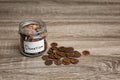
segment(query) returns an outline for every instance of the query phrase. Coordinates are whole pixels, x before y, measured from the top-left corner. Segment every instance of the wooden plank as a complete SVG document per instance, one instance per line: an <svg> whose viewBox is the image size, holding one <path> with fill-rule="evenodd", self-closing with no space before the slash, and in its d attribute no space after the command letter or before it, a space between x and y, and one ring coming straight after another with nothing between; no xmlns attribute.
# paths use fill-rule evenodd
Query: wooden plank
<svg viewBox="0 0 120 80"><path fill-rule="evenodd" d="M42 18L43 20L56 21L63 21L63 22L67 20L68 21L86 22L118 22L120 21L119 12L120 14L119 8L120 10L119 1L117 0L115 2L112 0L105 0L99 1L101 0L95 1L96 0L85 1L81 0L69 1L68 0L62 1L57 0L51 1L38 1L36 0L36 4L35 1L30 1L31 3L27 2L27 5L24 4L25 1L27 1L28 0L22 1L19 1L22 2L24 3L19 3L19 2L12 0L14 1L8 1L12 3L7 3L7 1L6 1L2 1L5 3L1 3L0 8L1 14L0 16L2 21L16 21L18 22L25 19L26 18L34 18L38 19ZM89 3L91 4L93 5L89 5ZM16 3L16 4L13 3L17 2ZM101 4L103 3L104 5ZM32 5L30 4L32 3ZM71 5L72 3L72 7ZM81 5L82 4L84 5ZM5 16L6 15L8 16Z"/></svg>
<svg viewBox="0 0 120 80"><path fill-rule="evenodd" d="M58 43L61 47L62 45L66 46L70 46L75 48L75 49L80 51L81 53L83 50L87 50L86 49L90 51L91 53L91 55L107 55L116 56L120 56L120 41L83 41L85 40L81 41L73 41L75 40L71 41L66 41L68 40L62 41L62 39L60 40L55 40L57 39L51 41L51 40L48 41L48 45L52 42L56 42L54 41L58 42ZM19 43L18 45L18 40L8 40L4 41L1 41L0 49L1 53L1 59L5 57L10 57L10 59L13 55L13 57L18 56L16 57L20 56L19 53L18 49L19 49L18 47Z"/></svg>
<svg viewBox="0 0 120 80"><path fill-rule="evenodd" d="M0 80L55 80L119 80L120 78L120 23L120 0L0 0ZM25 57L20 54L18 46L19 44L18 23L27 18L36 19L41 19L45 21L47 25L48 33L47 39L48 43L49 46L51 42L58 42L59 45L70 46L74 47L76 51L77 50L81 52L84 50L88 50L92 53L91 54L90 56L83 56L82 54L82 57L78 58L80 62L76 65L72 65L72 64L67 66L63 65L58 66L54 65L50 66L46 66L45 67L44 62L41 58L42 57L31 58Z"/></svg>
<svg viewBox="0 0 120 80"><path fill-rule="evenodd" d="M25 58L21 60L25 60L24 61L4 63L0 64L1 67L0 72L2 75L2 76L7 78L10 79L14 79L13 77L17 78L20 77L20 79L23 75L23 79L34 79L33 77L37 78L35 79L37 80L41 78L44 79L62 79L66 79L64 80L71 79L86 79L84 80L91 79L96 80L99 76L100 80L107 79L113 80L113 78L117 80L119 80L119 72L120 68L119 63L120 65L120 59L116 57L112 57L96 56L92 56L84 57L84 56L79 59L80 61L80 63L76 65L72 65L64 66L65 65L57 66L54 65L50 66L45 66L41 60L42 59L36 58L35 59ZM14 57L13 59L15 59ZM36 61L34 60L36 59ZM1 78L3 79L5 78ZM7 75L9 76L6 76Z"/></svg>
<svg viewBox="0 0 120 80"><path fill-rule="evenodd" d="M118 40L119 42L120 38L120 31L119 24L94 24L96 23L89 24L91 23L87 24L82 24L78 23L74 24L75 23L71 24L73 23L49 23L47 24L48 34L48 38L51 39L51 38L54 39L63 40L61 39L66 40L78 40L76 41L85 40L110 40L108 41ZM19 28L17 24L16 25L10 24L12 25L7 25L5 26L1 25L0 34L1 37L0 38L3 39L19 39L18 28ZM5 27L7 28L4 28ZM4 34L5 33L7 34Z"/></svg>

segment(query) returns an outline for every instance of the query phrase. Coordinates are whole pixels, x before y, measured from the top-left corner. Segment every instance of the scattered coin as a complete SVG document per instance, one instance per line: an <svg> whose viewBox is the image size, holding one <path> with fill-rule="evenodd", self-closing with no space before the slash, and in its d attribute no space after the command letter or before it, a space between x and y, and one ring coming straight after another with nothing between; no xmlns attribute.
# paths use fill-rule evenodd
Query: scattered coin
<svg viewBox="0 0 120 80"><path fill-rule="evenodd" d="M76 51L74 51L74 57L76 57L77 58L81 56L80 52Z"/></svg>
<svg viewBox="0 0 120 80"><path fill-rule="evenodd" d="M47 55L43 55L42 58L44 60L48 60L49 58L49 56Z"/></svg>
<svg viewBox="0 0 120 80"><path fill-rule="evenodd" d="M55 59L55 58L54 54L50 54L48 55L50 59Z"/></svg>
<svg viewBox="0 0 120 80"><path fill-rule="evenodd" d="M74 53L72 52L70 53L66 53L66 56L69 57L74 57Z"/></svg>
<svg viewBox="0 0 120 80"><path fill-rule="evenodd" d="M53 53L53 49L52 48L48 48L50 49L47 51L47 54L52 54Z"/></svg>
<svg viewBox="0 0 120 80"><path fill-rule="evenodd" d="M57 49L62 52L63 52L67 49L63 46L62 46Z"/></svg>
<svg viewBox="0 0 120 80"><path fill-rule="evenodd" d="M60 60L56 60L55 59L54 64L59 65L63 64L62 63L62 61Z"/></svg>
<svg viewBox="0 0 120 80"><path fill-rule="evenodd" d="M62 60L62 64L67 65L71 64L68 62L66 62Z"/></svg>
<svg viewBox="0 0 120 80"><path fill-rule="evenodd" d="M56 59L60 59L62 57L60 56L59 55L55 53L54 56Z"/></svg>
<svg viewBox="0 0 120 80"><path fill-rule="evenodd" d="M71 63L69 58L66 57L62 59L62 63L65 65L69 65Z"/></svg>
<svg viewBox="0 0 120 80"><path fill-rule="evenodd" d="M66 57L66 54L63 52L58 51L57 54L62 57Z"/></svg>
<svg viewBox="0 0 120 80"><path fill-rule="evenodd" d="M58 44L54 42L50 44L52 48L53 47L57 47Z"/></svg>
<svg viewBox="0 0 120 80"><path fill-rule="evenodd" d="M67 47L65 50L66 53L70 53L74 51L74 48L72 47Z"/></svg>
<svg viewBox="0 0 120 80"><path fill-rule="evenodd" d="M90 54L90 52L86 50L85 50L81 53L86 56Z"/></svg>
<svg viewBox="0 0 120 80"><path fill-rule="evenodd" d="M72 58L70 60L72 64L76 64L80 61L78 59Z"/></svg>
<svg viewBox="0 0 120 80"><path fill-rule="evenodd" d="M45 63L45 65L52 65L53 63L53 61L51 60L46 60Z"/></svg>

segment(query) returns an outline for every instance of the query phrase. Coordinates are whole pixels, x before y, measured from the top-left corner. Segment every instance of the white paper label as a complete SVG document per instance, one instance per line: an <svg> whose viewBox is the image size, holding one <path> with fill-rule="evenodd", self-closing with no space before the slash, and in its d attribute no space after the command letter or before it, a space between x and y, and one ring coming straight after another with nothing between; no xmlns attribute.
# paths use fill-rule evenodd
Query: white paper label
<svg viewBox="0 0 120 80"><path fill-rule="evenodd" d="M42 39L42 40L34 42L30 42L24 41L24 48L26 53L36 53L40 52L44 50L44 39Z"/></svg>

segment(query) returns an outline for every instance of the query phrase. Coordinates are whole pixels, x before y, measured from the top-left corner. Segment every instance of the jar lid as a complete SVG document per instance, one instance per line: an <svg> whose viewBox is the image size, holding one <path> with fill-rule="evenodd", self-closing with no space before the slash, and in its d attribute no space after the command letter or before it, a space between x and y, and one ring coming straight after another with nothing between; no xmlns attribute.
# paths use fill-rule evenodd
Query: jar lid
<svg viewBox="0 0 120 80"><path fill-rule="evenodd" d="M47 32L46 27L46 26L44 22L40 20L39 21L33 20L25 20L19 23L19 33L24 33L22 34L28 35L23 32L22 31L23 28L27 26L32 24L37 25L39 25L40 28L39 31L36 32L36 34L45 32L46 30Z"/></svg>

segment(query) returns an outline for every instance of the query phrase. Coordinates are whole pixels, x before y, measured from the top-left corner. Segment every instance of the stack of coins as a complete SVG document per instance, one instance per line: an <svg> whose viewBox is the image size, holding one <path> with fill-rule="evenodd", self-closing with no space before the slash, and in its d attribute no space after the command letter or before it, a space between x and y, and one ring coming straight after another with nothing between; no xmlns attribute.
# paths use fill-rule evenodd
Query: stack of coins
<svg viewBox="0 0 120 80"><path fill-rule="evenodd" d="M58 47L58 44L55 42L54 42L50 44L52 46L48 49L47 54L48 55L43 55L42 58L45 62L45 65L52 65L54 63L56 65L60 65L62 64L67 65L72 64L76 64L80 61L76 58L79 58L81 55L82 54L78 51L74 50L74 48L72 47L66 47L62 46ZM89 55L89 51L86 50L82 52L84 56L85 55Z"/></svg>

